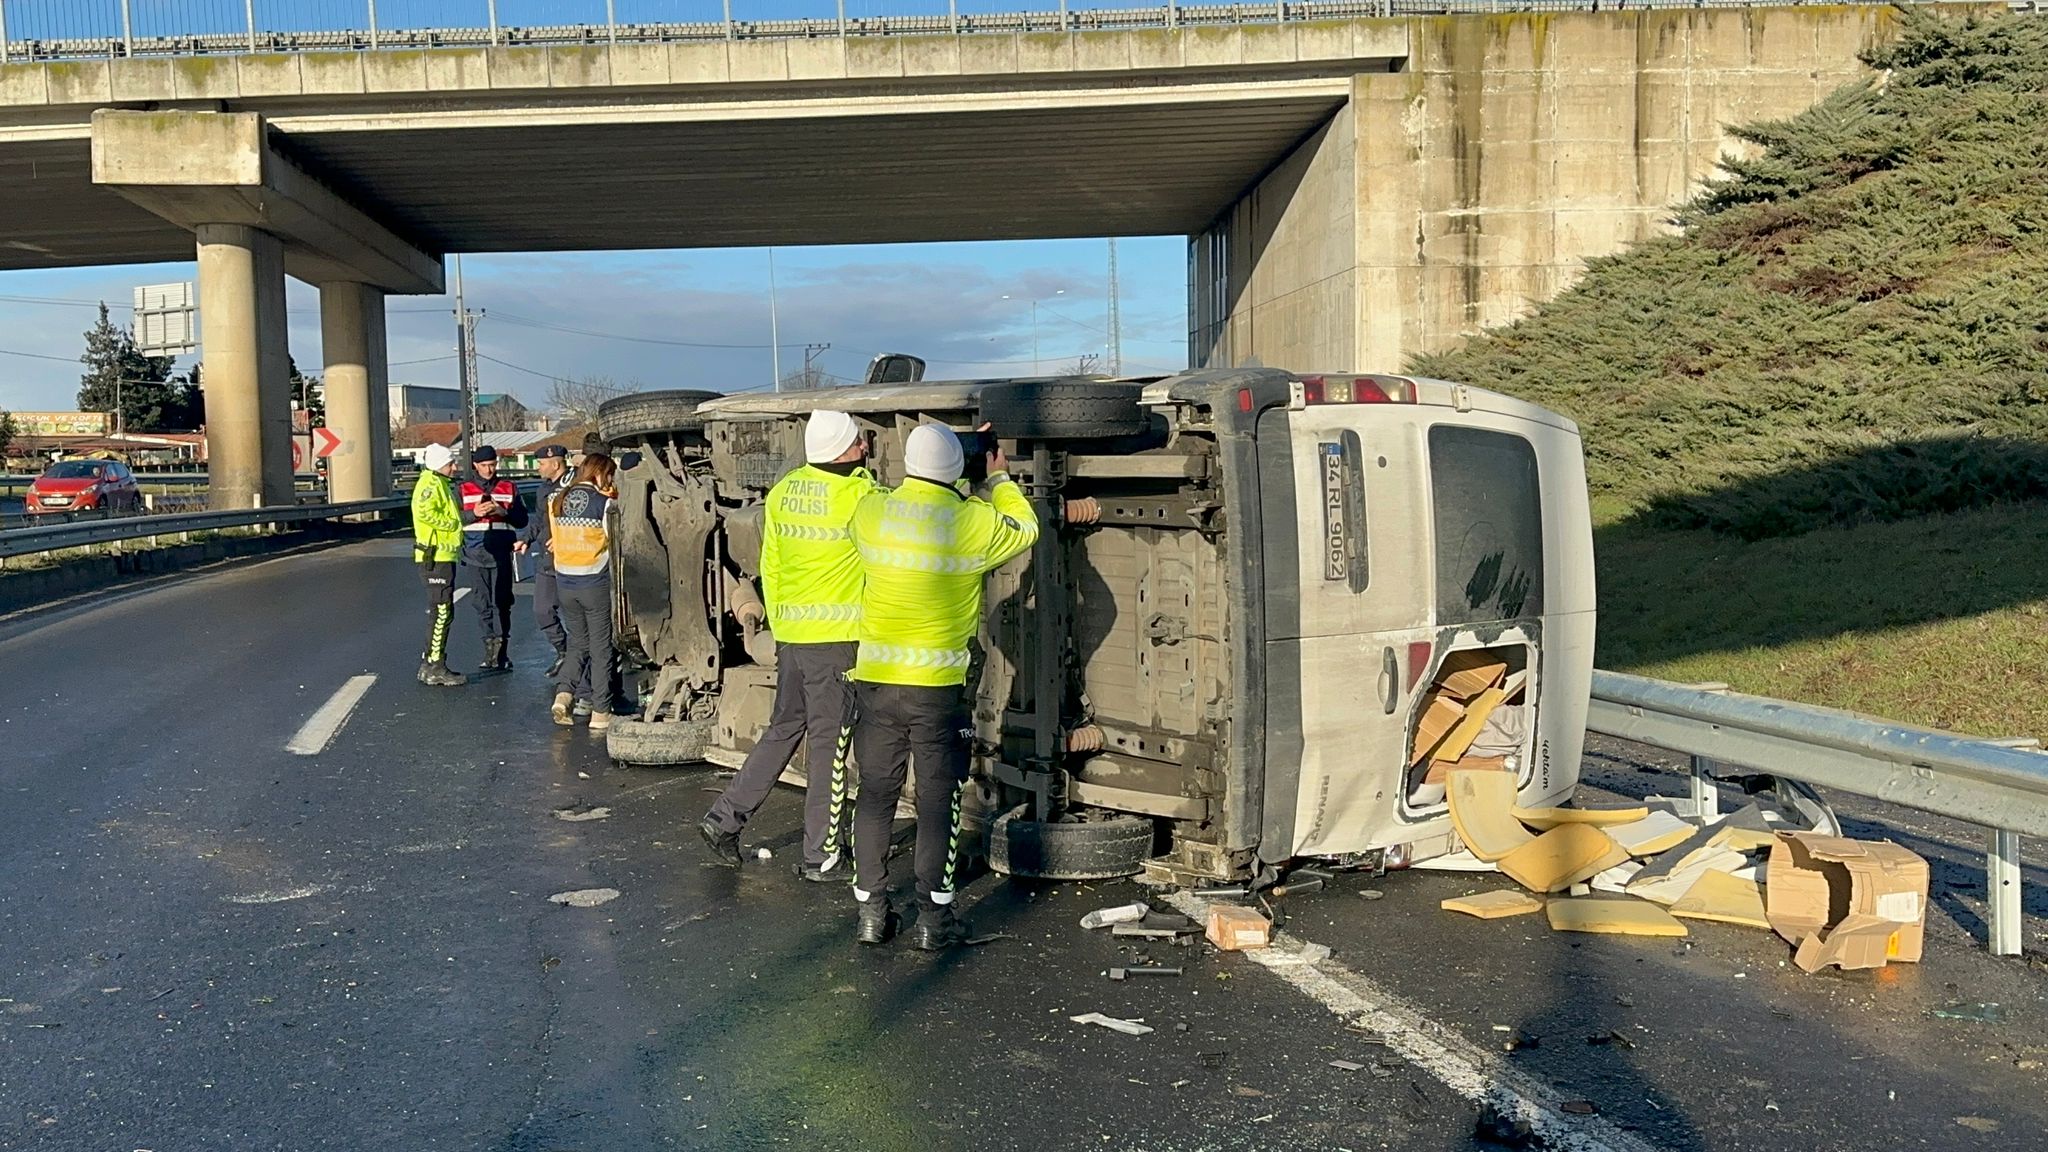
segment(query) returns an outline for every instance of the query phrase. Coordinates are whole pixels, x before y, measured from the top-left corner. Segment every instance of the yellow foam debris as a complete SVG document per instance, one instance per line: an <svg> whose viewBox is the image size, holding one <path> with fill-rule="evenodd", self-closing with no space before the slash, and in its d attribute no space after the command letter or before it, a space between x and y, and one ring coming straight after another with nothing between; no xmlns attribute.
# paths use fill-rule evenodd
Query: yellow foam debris
<svg viewBox="0 0 2048 1152"><path fill-rule="evenodd" d="M1648 815L1644 820L1628 824L1607 826L1606 831L1633 856L1639 858L1653 857L1676 847L1695 835L1698 829L1668 812L1661 811Z"/></svg>
<svg viewBox="0 0 2048 1152"><path fill-rule="evenodd" d="M1500 687L1489 687L1466 703L1464 714L1443 740L1430 754L1432 759L1454 761L1463 757L1481 733L1489 715L1505 701L1505 693Z"/></svg>
<svg viewBox="0 0 2048 1152"><path fill-rule="evenodd" d="M1508 889L1500 889L1491 891L1443 900L1440 906L1445 910L1462 913L1483 919L1503 918L1542 910L1543 902L1526 893Z"/></svg>
<svg viewBox="0 0 2048 1152"><path fill-rule="evenodd" d="M1684 896L1670 906L1670 914L1677 917L1731 923L1766 929L1770 927L1766 914L1762 888L1755 880L1740 878L1730 873L1719 871L1707 871L1701 875Z"/></svg>
<svg viewBox="0 0 2048 1152"><path fill-rule="evenodd" d="M1778 835L1772 830L1760 830L1738 827L1729 827L1727 836L1720 842L1725 846L1741 852L1752 852L1770 848Z"/></svg>
<svg viewBox="0 0 2048 1152"><path fill-rule="evenodd" d="M1545 893L1559 891L1627 861L1628 853L1601 829L1582 824L1567 824L1544 833L1497 860L1501 871L1533 891Z"/></svg>
<svg viewBox="0 0 2048 1152"><path fill-rule="evenodd" d="M1687 936L1687 928L1662 908L1639 900L1592 897L1551 900L1547 906L1549 923L1554 930L1645 936Z"/></svg>
<svg viewBox="0 0 2048 1152"><path fill-rule="evenodd" d="M1451 773L1448 788L1449 811L1455 828L1468 849L1482 861L1495 862L1536 840L1511 814L1517 796L1517 779L1513 774L1496 771L1459 771Z"/></svg>
<svg viewBox="0 0 2048 1152"><path fill-rule="evenodd" d="M1541 831L1546 831L1566 823L1580 823L1603 827L1607 826L1632 823L1646 819L1650 815L1648 807L1613 809L1589 809L1552 807L1542 808L1529 808L1515 807L1511 814L1524 824Z"/></svg>

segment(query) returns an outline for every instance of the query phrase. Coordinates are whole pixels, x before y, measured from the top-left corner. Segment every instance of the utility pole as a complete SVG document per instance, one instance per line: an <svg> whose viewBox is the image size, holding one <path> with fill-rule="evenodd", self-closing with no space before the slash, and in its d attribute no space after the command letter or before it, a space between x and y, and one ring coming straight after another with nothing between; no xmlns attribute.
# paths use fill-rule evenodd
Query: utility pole
<svg viewBox="0 0 2048 1152"><path fill-rule="evenodd" d="M771 331L771 369L773 376L773 390L779 393L782 389L782 380L779 357L779 326L778 322L774 268L774 248L770 246L767 254Z"/></svg>
<svg viewBox="0 0 2048 1152"><path fill-rule="evenodd" d="M466 308L461 258L459 254L455 258L456 286L456 316L458 323L458 342L457 346L460 396L460 450L458 456L466 469L470 464L477 428L477 359L475 332L478 315Z"/></svg>
<svg viewBox="0 0 2048 1152"><path fill-rule="evenodd" d="M1111 376L1121 376L1121 330L1116 238L1112 237L1108 239L1108 295L1106 328L1108 336L1108 371Z"/></svg>
<svg viewBox="0 0 2048 1152"><path fill-rule="evenodd" d="M824 343L809 343L805 345L803 379L805 388L814 388L818 386L819 376L814 374L814 363L816 358L832 346L828 341Z"/></svg>

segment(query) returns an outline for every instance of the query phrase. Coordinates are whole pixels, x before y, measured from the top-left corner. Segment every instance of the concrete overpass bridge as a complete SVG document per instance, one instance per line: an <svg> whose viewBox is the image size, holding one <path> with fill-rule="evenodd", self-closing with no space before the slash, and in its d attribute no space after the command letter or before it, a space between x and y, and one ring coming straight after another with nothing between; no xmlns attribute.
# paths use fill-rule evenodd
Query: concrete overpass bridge
<svg viewBox="0 0 2048 1152"><path fill-rule="evenodd" d="M1654 234L1732 144L1726 125L1795 113L1861 70L1858 54L1895 34L1897 14L1879 6L1643 10L1391 18L1337 17L1291 2L1278 7L1162 10L1161 27L1098 28L1063 12L1054 30L954 20L923 34L624 35L589 43L522 43L494 28L483 43L429 48L356 35L222 52L149 55L112 40L100 55L13 44L0 83L0 270L198 258L216 505L290 501L283 277L293 275L320 287L330 422L348 445L332 470L340 499L386 488L385 296L441 291L443 253L1189 234L1193 361L1381 370L1512 317L1567 285L1584 261Z"/></svg>

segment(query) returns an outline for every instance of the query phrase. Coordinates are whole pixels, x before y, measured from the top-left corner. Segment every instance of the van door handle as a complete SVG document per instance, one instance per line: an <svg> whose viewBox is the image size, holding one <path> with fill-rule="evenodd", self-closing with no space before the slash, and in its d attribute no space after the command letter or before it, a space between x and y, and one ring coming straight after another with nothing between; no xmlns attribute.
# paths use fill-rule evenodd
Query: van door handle
<svg viewBox="0 0 2048 1152"><path fill-rule="evenodd" d="M1397 701L1397 688L1399 681L1398 666L1394 648L1389 646L1383 648L1382 667L1379 677L1379 687L1382 697L1384 714L1391 716L1396 711Z"/></svg>

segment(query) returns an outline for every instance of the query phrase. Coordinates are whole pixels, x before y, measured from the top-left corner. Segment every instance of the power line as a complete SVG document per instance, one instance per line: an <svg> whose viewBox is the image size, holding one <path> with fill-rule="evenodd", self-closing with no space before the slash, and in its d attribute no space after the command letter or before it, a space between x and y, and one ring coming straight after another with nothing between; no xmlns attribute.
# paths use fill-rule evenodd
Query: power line
<svg viewBox="0 0 2048 1152"><path fill-rule="evenodd" d="M739 344L694 342L596 331L555 324L501 311L490 313L495 318L506 320L517 325L596 338L665 346L725 350L769 350L776 347L802 347L804 342L800 341L775 344Z"/></svg>

